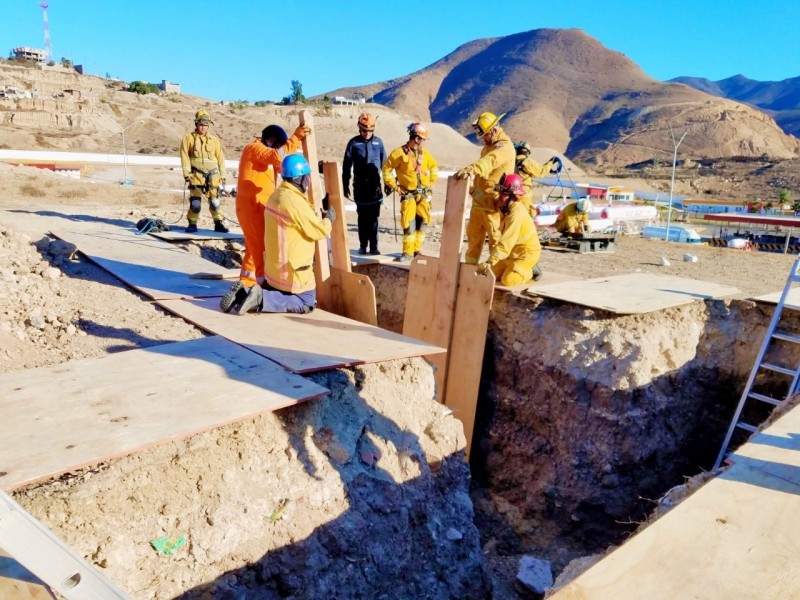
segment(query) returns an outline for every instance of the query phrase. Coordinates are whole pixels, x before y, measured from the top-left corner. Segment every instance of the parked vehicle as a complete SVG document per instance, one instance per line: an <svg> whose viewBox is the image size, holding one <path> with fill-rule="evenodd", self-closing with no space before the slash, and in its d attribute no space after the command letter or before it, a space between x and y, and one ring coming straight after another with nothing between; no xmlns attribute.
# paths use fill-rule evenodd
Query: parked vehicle
<svg viewBox="0 0 800 600"><path fill-rule="evenodd" d="M669 226L669 241L693 244L700 244L702 241L701 237L694 228L682 226ZM642 237L647 238L651 238L665 240L667 235L667 227L647 226L642 229Z"/></svg>

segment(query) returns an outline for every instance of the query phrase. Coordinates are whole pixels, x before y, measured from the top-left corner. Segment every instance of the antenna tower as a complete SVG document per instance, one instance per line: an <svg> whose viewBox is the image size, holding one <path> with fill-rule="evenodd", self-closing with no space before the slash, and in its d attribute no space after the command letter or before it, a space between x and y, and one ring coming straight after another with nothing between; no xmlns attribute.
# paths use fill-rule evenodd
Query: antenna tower
<svg viewBox="0 0 800 600"><path fill-rule="evenodd" d="M48 7L48 1L42 0L39 5L43 10L44 27L44 31L45 53L46 53L45 62L49 62L52 58L52 48L50 36L49 24L47 11Z"/></svg>

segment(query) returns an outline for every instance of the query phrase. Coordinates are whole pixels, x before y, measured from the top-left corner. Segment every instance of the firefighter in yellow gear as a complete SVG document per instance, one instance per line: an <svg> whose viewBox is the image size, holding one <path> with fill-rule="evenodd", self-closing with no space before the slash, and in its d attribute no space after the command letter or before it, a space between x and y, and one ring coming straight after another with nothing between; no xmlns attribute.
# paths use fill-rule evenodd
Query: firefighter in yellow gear
<svg viewBox="0 0 800 600"><path fill-rule="evenodd" d="M589 214L592 209L591 202L587 199L581 199L576 202L569 204L563 208L557 217L555 222L554 227L559 233L582 233L590 231L589 222Z"/></svg>
<svg viewBox="0 0 800 600"><path fill-rule="evenodd" d="M402 255L395 260L402 262L408 261L420 253L425 236L425 231L430 221L432 189L438 178L438 163L422 144L429 139L429 130L423 123L413 123L408 126L409 139L407 143L391 152L382 167L384 190L387 195L395 191L399 192L401 199L400 213L403 232L403 240Z"/></svg>
<svg viewBox="0 0 800 600"><path fill-rule="evenodd" d="M523 141L515 144L516 156L515 169L515 173L519 175L521 179L525 193L519 200L526 208L534 219L537 215L533 206L532 193L533 179L543 177L548 174L554 174L559 172L561 161L556 157L552 157L543 165L530 158L531 148L527 141Z"/></svg>
<svg viewBox="0 0 800 600"><path fill-rule="evenodd" d="M500 235L487 261L478 265L478 272L484 274L491 270L499 282L505 286L516 286L532 279L536 281L543 276L538 264L541 253L541 247L534 222L521 200L525 192L521 177L516 174L510 174L498 185L499 191L498 207L501 215L500 228Z"/></svg>
<svg viewBox="0 0 800 600"><path fill-rule="evenodd" d="M458 171L455 176L459 179L474 177L471 189L472 202L466 231L467 237L467 248L465 254L465 262L469 264L477 264L482 253L485 240L488 234L490 253L499 238L500 214L497 207L498 193L495 188L502 176L514 173L515 161L515 148L509 137L498 124L504 115L496 116L492 113L484 112L472 124L477 135L482 138L484 144L479 160Z"/></svg>
<svg viewBox="0 0 800 600"><path fill-rule="evenodd" d="M281 176L283 180L267 201L264 213L265 285L253 285L241 303L236 303L232 312L242 315L252 311L262 313L309 313L316 305L316 284L313 265L316 242L329 235L337 214L332 206L320 216L306 197L312 176L310 166L302 154L290 154L281 162Z"/></svg>
<svg viewBox="0 0 800 600"><path fill-rule="evenodd" d="M195 130L185 135L180 143L180 159L184 180L189 186L190 197L187 218L189 224L186 229L187 234L196 232L203 197L208 199L210 212L215 224L215 231L227 234L228 230L223 223L224 217L220 210L219 186L225 183L225 158L220 140L208 131L212 123L208 111L200 109L195 114Z"/></svg>

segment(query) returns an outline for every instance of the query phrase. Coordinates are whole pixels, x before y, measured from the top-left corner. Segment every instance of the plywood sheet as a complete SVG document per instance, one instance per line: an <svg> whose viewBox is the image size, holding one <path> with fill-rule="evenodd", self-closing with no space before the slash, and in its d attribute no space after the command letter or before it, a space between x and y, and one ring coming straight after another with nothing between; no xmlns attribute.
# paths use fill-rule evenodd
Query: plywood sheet
<svg viewBox="0 0 800 600"><path fill-rule="evenodd" d="M532 291L548 285L570 281L579 281L586 278L571 274L562 273L546 270L540 280L536 282L530 281L524 283L516 286L504 286L496 283L495 288L499 290L515 292L524 292L530 289Z"/></svg>
<svg viewBox="0 0 800 600"><path fill-rule="evenodd" d="M164 232L150 232L149 235L168 242L185 241L231 240L238 241L244 239L244 233L239 229L232 229L227 233L216 232L213 230L199 229L194 233L186 233L181 229L179 230L172 230Z"/></svg>
<svg viewBox="0 0 800 600"><path fill-rule="evenodd" d="M800 287L789 290L787 297L785 306L793 309L800 310ZM784 290L779 291L751 298L754 301L777 305Z"/></svg>
<svg viewBox="0 0 800 600"><path fill-rule="evenodd" d="M454 415L462 422L467 445L466 451L469 458L475 422L483 360L488 326L496 279L490 270L485 276L477 274L477 266L473 264L462 264L460 270L452 337L449 350L447 367L448 379L445 392L444 404L453 410Z"/></svg>
<svg viewBox="0 0 800 600"><path fill-rule="evenodd" d="M158 301L159 305L204 329L232 340L270 359L296 373L303 373L409 357L433 355L444 352L443 348L362 323L318 309L306 315L253 313L243 316L221 313L218 299Z"/></svg>
<svg viewBox="0 0 800 600"><path fill-rule="evenodd" d="M734 465L721 475L708 483L665 515L551 597L555 600L598 600L610 598L617 600L671 600L677 598L690 598L698 600L736 599L797 598L800 587L800 570L797 559L800 554L800 451L800 408L795 408L740 448L733 456Z"/></svg>
<svg viewBox="0 0 800 600"><path fill-rule="evenodd" d="M694 301L731 296L741 292L735 287L678 277L643 273L633 273L623 275L544 285L538 285L528 288L527 293L621 314L633 314L649 312L690 303Z"/></svg>
<svg viewBox="0 0 800 600"><path fill-rule="evenodd" d="M0 448L0 487L6 490L137 451L167 441L181 438L327 394L328 390L310 381L292 374L260 356L219 337L201 339L122 352L95 359L88 359L0 375L0 439L4 440Z"/></svg>
<svg viewBox="0 0 800 600"><path fill-rule="evenodd" d="M132 231L117 228L99 229L61 229L53 230L54 235L77 246L79 250L94 262L137 290L154 299L194 297L221 297L230 288L230 283L223 280L209 280L193 279L188 276L196 272L219 273L223 278L229 270L212 262L149 236L137 236Z"/></svg>

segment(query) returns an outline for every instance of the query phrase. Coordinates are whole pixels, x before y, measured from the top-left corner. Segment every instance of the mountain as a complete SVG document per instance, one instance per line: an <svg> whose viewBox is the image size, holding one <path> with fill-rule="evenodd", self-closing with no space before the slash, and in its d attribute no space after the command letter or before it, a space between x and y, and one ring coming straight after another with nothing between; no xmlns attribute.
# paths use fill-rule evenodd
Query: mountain
<svg viewBox="0 0 800 600"><path fill-rule="evenodd" d="M678 77L670 81L688 85L706 93L746 103L758 107L772 116L780 127L787 133L800 137L800 76L775 82L765 82L749 79L739 74L730 78L714 81L703 78L691 77Z"/></svg>
<svg viewBox="0 0 800 600"><path fill-rule="evenodd" d="M683 84L660 82L650 77L624 55L608 49L581 30L540 29L497 38L482 39L464 44L446 57L417 72L389 81L331 91L327 95L348 95L362 93L378 102L425 120L446 123L466 136L472 132L469 123L485 110L508 114L502 123L513 139L525 139L537 146L549 146L588 163L628 164L653 158L671 157L674 150L669 127L681 134L689 130L680 151L693 157L752 156L794 157L800 150L800 141L783 133L771 117L760 111L734 101L717 98Z"/></svg>

